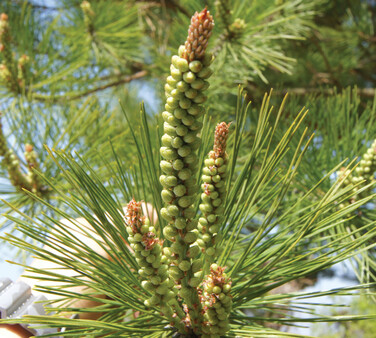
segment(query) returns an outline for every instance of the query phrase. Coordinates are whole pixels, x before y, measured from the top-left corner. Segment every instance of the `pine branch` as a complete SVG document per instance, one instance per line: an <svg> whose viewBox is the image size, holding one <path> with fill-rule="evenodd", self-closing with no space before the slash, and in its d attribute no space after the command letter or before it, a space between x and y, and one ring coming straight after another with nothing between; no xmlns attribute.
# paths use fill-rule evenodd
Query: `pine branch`
<svg viewBox="0 0 376 338"><path fill-rule="evenodd" d="M140 79L148 75L148 71L143 70L135 73L131 75L126 76L118 80L114 81L108 83L88 90L82 93L76 94L69 94L62 96L58 96L52 95L52 96L37 94L33 94L33 98L39 101L47 101L51 103L62 103L67 101L65 100L76 100L80 99L97 92L102 91L106 89L128 83L134 80Z"/></svg>

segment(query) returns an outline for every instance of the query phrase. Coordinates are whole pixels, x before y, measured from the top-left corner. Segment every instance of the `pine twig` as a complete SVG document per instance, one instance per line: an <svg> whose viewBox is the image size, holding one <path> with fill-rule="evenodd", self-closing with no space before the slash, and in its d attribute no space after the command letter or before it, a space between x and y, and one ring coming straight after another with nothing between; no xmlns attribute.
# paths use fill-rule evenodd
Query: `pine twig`
<svg viewBox="0 0 376 338"><path fill-rule="evenodd" d="M68 96L70 95L54 96L48 96L37 94L33 94L33 98L40 101L49 101L53 103L66 102L67 99L72 100L77 100L85 97L91 94L113 87L131 82L131 81L145 77L149 72L145 70L143 70L138 72L120 79L88 90L79 94Z"/></svg>

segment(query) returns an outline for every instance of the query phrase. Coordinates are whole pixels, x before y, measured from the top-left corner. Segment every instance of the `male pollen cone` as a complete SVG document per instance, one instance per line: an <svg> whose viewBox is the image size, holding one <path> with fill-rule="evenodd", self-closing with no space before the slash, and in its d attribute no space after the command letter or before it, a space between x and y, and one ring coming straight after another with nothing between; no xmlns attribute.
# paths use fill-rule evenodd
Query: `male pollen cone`
<svg viewBox="0 0 376 338"><path fill-rule="evenodd" d="M196 12L192 17L190 26L188 30L188 35L187 39L185 43L185 51L183 57L189 62L202 59L205 54L206 48L214 26L214 21L209 11L205 7L200 13Z"/></svg>

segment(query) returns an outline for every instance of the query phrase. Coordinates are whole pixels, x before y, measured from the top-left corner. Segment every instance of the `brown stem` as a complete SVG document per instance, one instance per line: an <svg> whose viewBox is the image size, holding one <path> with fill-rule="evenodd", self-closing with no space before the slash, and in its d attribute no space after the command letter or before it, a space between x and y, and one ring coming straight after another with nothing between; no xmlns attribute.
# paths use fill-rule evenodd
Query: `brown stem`
<svg viewBox="0 0 376 338"><path fill-rule="evenodd" d="M80 99L84 97L99 91L105 90L105 89L123 84L128 83L132 81L146 76L148 73L145 69L134 74L130 75L118 80L90 89L85 92L76 95L72 95L52 96L53 97L38 95L39 94L34 94L33 98L40 101L50 101L55 103L58 102L62 102L67 100L75 100Z"/></svg>

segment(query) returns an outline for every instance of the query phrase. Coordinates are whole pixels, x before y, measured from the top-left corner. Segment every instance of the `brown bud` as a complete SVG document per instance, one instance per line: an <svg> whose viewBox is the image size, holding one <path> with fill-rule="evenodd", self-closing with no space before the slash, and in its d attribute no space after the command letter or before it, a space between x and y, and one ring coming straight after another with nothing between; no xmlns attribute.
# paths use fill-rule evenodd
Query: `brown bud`
<svg viewBox="0 0 376 338"><path fill-rule="evenodd" d="M31 152L33 151L33 146L30 144L26 144L25 147L25 151L30 153Z"/></svg>

